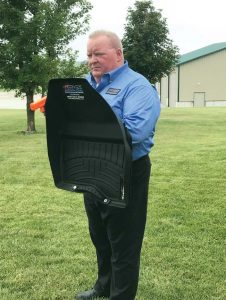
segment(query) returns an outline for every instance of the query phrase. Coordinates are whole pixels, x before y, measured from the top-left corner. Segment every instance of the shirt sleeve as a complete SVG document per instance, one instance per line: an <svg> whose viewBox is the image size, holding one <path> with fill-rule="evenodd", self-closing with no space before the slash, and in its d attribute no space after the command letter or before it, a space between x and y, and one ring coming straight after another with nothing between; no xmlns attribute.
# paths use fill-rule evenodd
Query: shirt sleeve
<svg viewBox="0 0 226 300"><path fill-rule="evenodd" d="M159 116L160 112L160 102L159 97L156 90L150 85L139 85L130 88L125 96L124 100L123 113L123 121L129 132L132 138L132 143L135 144L140 143L150 137L153 137L155 129L155 125Z"/></svg>

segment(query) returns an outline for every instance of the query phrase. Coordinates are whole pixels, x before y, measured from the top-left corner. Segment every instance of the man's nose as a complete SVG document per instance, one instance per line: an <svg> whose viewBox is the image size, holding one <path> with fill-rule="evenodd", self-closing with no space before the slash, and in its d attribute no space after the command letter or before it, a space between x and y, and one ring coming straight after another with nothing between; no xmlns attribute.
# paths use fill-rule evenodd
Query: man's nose
<svg viewBox="0 0 226 300"><path fill-rule="evenodd" d="M97 60L97 56L93 54L93 56L92 54L89 58L89 62L92 63L96 62Z"/></svg>

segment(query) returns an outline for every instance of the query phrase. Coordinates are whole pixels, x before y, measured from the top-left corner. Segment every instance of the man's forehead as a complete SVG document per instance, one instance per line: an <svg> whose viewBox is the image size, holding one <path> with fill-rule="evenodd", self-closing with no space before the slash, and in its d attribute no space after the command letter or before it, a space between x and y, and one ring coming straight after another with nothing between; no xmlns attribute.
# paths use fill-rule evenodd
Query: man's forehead
<svg viewBox="0 0 226 300"><path fill-rule="evenodd" d="M92 47L93 48L107 48L112 47L112 44L110 39L106 36L96 36L98 37L90 38L88 41L88 48Z"/></svg>

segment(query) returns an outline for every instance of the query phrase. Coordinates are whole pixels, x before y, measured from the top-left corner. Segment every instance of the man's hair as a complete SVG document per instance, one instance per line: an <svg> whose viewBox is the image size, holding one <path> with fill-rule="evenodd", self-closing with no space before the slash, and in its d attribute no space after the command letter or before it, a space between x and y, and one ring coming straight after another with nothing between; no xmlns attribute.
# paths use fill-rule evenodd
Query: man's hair
<svg viewBox="0 0 226 300"><path fill-rule="evenodd" d="M103 30L97 30L93 32L89 35L89 37L90 39L95 38L100 36L104 36L108 37L111 41L112 45L115 49L119 49L118 48L122 50L123 52L123 49L121 41L117 34L114 33L114 32Z"/></svg>

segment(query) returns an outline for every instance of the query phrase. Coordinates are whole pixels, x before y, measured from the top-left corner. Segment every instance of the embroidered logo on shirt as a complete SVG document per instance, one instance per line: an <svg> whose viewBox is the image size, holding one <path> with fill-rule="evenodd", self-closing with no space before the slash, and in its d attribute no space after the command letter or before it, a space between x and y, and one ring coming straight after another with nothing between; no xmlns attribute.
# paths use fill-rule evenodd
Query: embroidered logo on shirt
<svg viewBox="0 0 226 300"><path fill-rule="evenodd" d="M122 89L110 88L106 91L106 94L115 95L117 95L121 90Z"/></svg>

